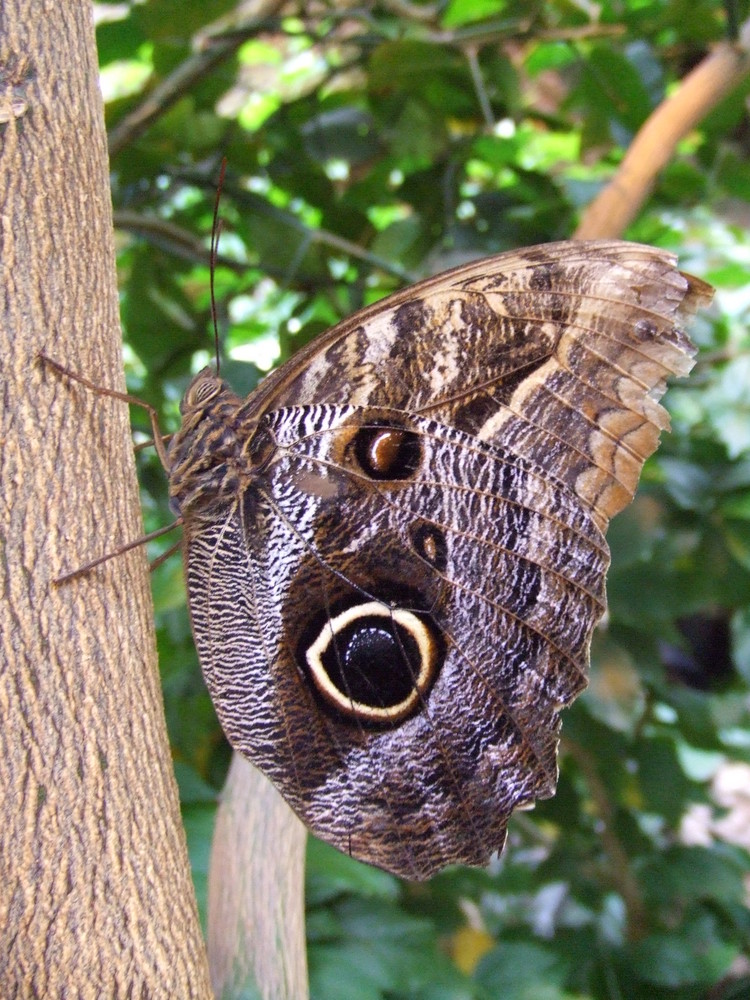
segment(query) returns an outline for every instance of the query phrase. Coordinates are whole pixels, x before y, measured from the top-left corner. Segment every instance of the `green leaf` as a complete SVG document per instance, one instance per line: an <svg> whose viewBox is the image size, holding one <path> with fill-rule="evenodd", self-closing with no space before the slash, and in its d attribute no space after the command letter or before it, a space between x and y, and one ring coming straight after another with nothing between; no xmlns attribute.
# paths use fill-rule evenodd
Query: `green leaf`
<svg viewBox="0 0 750 1000"><path fill-rule="evenodd" d="M367 898L394 899L397 895L397 881L393 876L353 859L314 837L309 837L307 842L306 891L306 899L309 906L315 906L346 893L355 893Z"/></svg>
<svg viewBox="0 0 750 1000"><path fill-rule="evenodd" d="M105 21L97 25L96 35L100 69L116 61L131 59L138 59L140 49L147 38L138 27L133 17L125 17L110 21Z"/></svg>
<svg viewBox="0 0 750 1000"><path fill-rule="evenodd" d="M414 40L406 40L402 42L388 42L378 46L373 53L368 66L370 89L376 93L385 94L399 93L398 107L402 107L408 97L419 97L434 109L454 114L471 114L476 110L468 67L464 59L453 48Z"/></svg>
<svg viewBox="0 0 750 1000"><path fill-rule="evenodd" d="M505 0L450 0L442 15L442 21L445 28L458 27L506 14L513 5Z"/></svg>
<svg viewBox="0 0 750 1000"><path fill-rule="evenodd" d="M714 985L728 969L738 953L738 947L716 941L702 939L688 933L684 936L676 934L654 934L631 948L630 956L633 968L641 980L652 985L674 989L701 984L707 986Z"/></svg>
<svg viewBox="0 0 750 1000"><path fill-rule="evenodd" d="M635 748L635 759L638 763L638 780L643 799L644 811L657 813L663 817L671 827L676 827L683 815L686 801L691 797L692 784L687 778L681 766L673 741L666 737L659 736L639 741Z"/></svg>
<svg viewBox="0 0 750 1000"><path fill-rule="evenodd" d="M708 511L713 506L715 493L715 478L711 470L696 464L676 458L665 457L660 460L660 464L666 476L664 485L671 497L682 507L687 510Z"/></svg>
<svg viewBox="0 0 750 1000"><path fill-rule="evenodd" d="M744 899L742 881L743 865L741 859L725 847L706 848L700 847L674 846L642 865L638 876L651 904L672 907L678 904L682 906L709 899L729 903L739 903Z"/></svg>
<svg viewBox="0 0 750 1000"><path fill-rule="evenodd" d="M750 520L750 493L746 493L728 498L722 501L720 508L720 512L723 517L730 519Z"/></svg>
<svg viewBox="0 0 750 1000"><path fill-rule="evenodd" d="M501 941L496 948L481 960L476 975L477 981L481 983L490 995L508 1000L534 1000L538 997L558 997L567 975L567 963L561 956L550 949L535 943ZM544 993L545 989L557 992Z"/></svg>
<svg viewBox="0 0 750 1000"><path fill-rule="evenodd" d="M186 763L181 761L175 761L174 766L180 797L180 801L184 806L198 804L207 804L215 807L217 802L217 790L203 780L199 774L190 766Z"/></svg>

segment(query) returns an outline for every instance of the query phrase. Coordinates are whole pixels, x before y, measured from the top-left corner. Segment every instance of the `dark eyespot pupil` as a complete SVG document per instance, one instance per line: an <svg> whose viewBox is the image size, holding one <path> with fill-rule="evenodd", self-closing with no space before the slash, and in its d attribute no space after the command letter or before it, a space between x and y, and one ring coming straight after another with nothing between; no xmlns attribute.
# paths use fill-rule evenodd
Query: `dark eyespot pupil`
<svg viewBox="0 0 750 1000"><path fill-rule="evenodd" d="M384 652L388 654L393 646L394 638L388 630L381 626L365 626L355 631L351 637L345 650L345 658L347 667L352 667L356 669L359 659L374 655L376 657Z"/></svg>
<svg viewBox="0 0 750 1000"><path fill-rule="evenodd" d="M346 627L336 637L325 663L328 675L337 688L356 702L381 707L400 704L413 691L415 678L420 671L419 650L414 640L407 630L385 621L369 622L365 621Z"/></svg>
<svg viewBox="0 0 750 1000"><path fill-rule="evenodd" d="M355 450L358 461L363 471L372 478L382 480L402 480L410 478L419 468L421 457L421 446L419 437L414 432L399 428L375 427L365 427L358 432L355 441Z"/></svg>

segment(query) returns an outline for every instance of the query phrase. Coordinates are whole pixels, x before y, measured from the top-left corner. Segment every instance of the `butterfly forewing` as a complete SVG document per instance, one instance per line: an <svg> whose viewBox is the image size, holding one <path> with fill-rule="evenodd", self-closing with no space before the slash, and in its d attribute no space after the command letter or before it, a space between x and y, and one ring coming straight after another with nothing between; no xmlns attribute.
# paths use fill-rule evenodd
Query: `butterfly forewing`
<svg viewBox="0 0 750 1000"><path fill-rule="evenodd" d="M185 521L187 582L196 643L208 685L230 742L268 775L311 829L346 852L410 878L424 878L450 863L484 864L502 846L511 811L554 792L559 712L585 687L591 633L604 611L608 552L603 534L610 517L631 498L642 466L668 421L657 401L669 373L686 373L693 349L675 322L707 297L707 287L681 276L668 253L628 244L552 244L494 258L426 281L358 314L320 338L241 403L219 382L185 398L182 430L173 443L172 496Z"/></svg>

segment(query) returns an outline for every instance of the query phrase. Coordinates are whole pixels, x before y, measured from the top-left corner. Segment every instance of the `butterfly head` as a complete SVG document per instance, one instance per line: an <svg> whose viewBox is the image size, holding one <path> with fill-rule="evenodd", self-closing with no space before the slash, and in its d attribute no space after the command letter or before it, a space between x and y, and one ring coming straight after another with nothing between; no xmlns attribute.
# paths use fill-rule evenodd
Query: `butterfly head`
<svg viewBox="0 0 750 1000"><path fill-rule="evenodd" d="M180 406L182 421L180 428L171 440L168 451L171 506L184 517L187 512L207 513L225 506L235 498L240 487L243 469L247 466L247 460L243 455L243 443L253 436L258 421L241 413L243 402L218 375L206 367L189 384Z"/></svg>
<svg viewBox="0 0 750 1000"><path fill-rule="evenodd" d="M227 384L209 367L205 367L191 381L181 402L180 409L183 418L190 413L203 410L218 396L224 393L232 394Z"/></svg>

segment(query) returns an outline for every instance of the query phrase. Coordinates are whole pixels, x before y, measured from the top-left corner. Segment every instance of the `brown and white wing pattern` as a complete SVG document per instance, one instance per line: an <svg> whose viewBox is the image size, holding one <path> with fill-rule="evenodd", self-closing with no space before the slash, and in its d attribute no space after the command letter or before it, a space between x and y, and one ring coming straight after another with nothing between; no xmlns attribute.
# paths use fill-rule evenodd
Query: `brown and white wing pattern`
<svg viewBox="0 0 750 1000"><path fill-rule="evenodd" d="M712 289L705 282L679 272L672 253L647 246L617 241L568 241L502 254L425 281L345 321L314 343L301 360L274 374L273 403L331 402L386 405L422 413L488 441L504 444L542 466L576 491L594 510L602 527L632 499L644 459L655 450L660 432L668 426L667 412L657 404L670 375L685 376L692 368L694 351L682 328L696 310L711 301ZM344 369L357 375L350 383L341 384Z"/></svg>
<svg viewBox="0 0 750 1000"><path fill-rule="evenodd" d="M243 402L210 372L197 377L183 401L183 427L170 446L172 499L185 518L187 583L195 638L208 686L230 741L269 776L310 829L345 852L410 878L425 878L451 863L484 864L503 844L511 810L554 793L559 713L585 687L591 634L604 610L608 551L603 534L609 519L632 497L644 459L653 451L667 418L658 401L668 375L688 372L693 352L679 322L709 297L707 285L681 275L665 252L624 243L564 243L505 254L415 285L325 333Z"/></svg>

